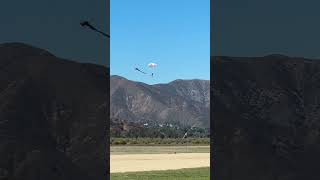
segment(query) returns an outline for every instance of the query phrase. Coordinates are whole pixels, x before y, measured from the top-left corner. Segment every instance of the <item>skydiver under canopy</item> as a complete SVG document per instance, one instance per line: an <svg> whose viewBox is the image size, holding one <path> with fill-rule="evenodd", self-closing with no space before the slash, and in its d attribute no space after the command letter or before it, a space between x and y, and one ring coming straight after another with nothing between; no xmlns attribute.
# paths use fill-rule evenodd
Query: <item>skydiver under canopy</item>
<svg viewBox="0 0 320 180"><path fill-rule="evenodd" d="M148 66L150 70L154 69L158 66L157 65L156 63L150 63L146 66ZM154 73L152 71L151 76L152 77L154 77Z"/></svg>

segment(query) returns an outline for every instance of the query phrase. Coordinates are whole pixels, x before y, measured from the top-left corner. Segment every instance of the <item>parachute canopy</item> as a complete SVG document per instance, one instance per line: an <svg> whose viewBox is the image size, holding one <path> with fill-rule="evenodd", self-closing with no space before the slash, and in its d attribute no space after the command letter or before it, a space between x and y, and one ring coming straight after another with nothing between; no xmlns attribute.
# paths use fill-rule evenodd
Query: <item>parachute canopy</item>
<svg viewBox="0 0 320 180"><path fill-rule="evenodd" d="M158 65L155 63L149 63L148 66L150 68L154 68Z"/></svg>

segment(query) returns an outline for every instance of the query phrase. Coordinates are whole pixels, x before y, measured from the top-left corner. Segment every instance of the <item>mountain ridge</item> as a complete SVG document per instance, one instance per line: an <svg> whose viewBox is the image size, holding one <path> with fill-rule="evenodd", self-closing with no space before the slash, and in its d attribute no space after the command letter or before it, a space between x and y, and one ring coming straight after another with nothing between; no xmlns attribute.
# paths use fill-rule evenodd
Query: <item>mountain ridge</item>
<svg viewBox="0 0 320 180"><path fill-rule="evenodd" d="M153 84L152 84L145 83L141 81L132 80L128 78L124 77L120 75L112 74L114 75L110 75L110 79L111 77L116 78L125 79L133 82L146 84L151 86L154 85L169 84L174 82L185 81L209 81L211 80L203 79L196 78L192 79L178 79L172 80L166 83L161 83L161 82Z"/></svg>
<svg viewBox="0 0 320 180"><path fill-rule="evenodd" d="M0 177L6 179L24 180L43 179L51 180L56 179L66 180L71 179L85 180L106 178L107 160L105 153L108 141L106 129L108 121L108 90L109 68L88 63L84 64L57 57L45 50L21 43L7 43L0 45L0 159Z"/></svg>
<svg viewBox="0 0 320 180"><path fill-rule="evenodd" d="M168 121L173 121L182 123L191 126L196 124L196 126L207 127L209 126L209 80L176 80L169 83L165 83L149 85L141 82L132 81L117 75L110 77L111 116L113 118L125 119L131 121L155 121L161 123ZM138 105L140 104L145 104L142 106Z"/></svg>
<svg viewBox="0 0 320 180"><path fill-rule="evenodd" d="M213 99L211 109L214 119L214 125L212 130L214 139L213 151L215 155L216 171L214 179L226 180L235 178L239 180L272 179L289 179L293 180L308 179L316 179L320 174L315 168L320 159L320 123L319 116L320 112L319 103L320 95L319 91L320 77L320 61L306 58L265 56L252 58L240 57L211 57L212 81L211 95Z"/></svg>

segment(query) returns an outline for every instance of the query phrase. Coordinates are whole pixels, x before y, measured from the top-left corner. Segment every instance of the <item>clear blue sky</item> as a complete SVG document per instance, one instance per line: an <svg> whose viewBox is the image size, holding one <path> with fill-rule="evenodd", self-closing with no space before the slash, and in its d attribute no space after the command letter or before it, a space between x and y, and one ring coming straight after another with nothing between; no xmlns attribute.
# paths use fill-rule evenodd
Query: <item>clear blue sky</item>
<svg viewBox="0 0 320 180"><path fill-rule="evenodd" d="M132 80L144 82L149 84L162 83L166 83L176 79L210 79L210 69L209 65L210 57L210 0L138 0L111 0L110 9L111 20L110 23L111 38L110 43L111 48L110 61L111 75L119 75ZM146 65L150 62L154 62L159 65L154 72L155 77L144 75L134 70L135 66L151 74Z"/></svg>
<svg viewBox="0 0 320 180"><path fill-rule="evenodd" d="M319 37L320 25L319 21L320 13L319 9L320 5L320 1L316 0L305 1L297 0L212 0L212 29L212 55L237 56L262 56L270 54L281 54L293 56L312 58L320 58L319 48L320 36Z"/></svg>
<svg viewBox="0 0 320 180"><path fill-rule="evenodd" d="M2 0L0 7L0 20L1 24L0 33L0 43L15 42L20 42L29 44L49 51L59 57L77 61L104 65L108 67L109 47L108 39L87 29L82 28L79 23L83 20L88 20L101 30L109 33L109 3L105 0L98 1L82 0L54 0L50 1L38 0Z"/></svg>

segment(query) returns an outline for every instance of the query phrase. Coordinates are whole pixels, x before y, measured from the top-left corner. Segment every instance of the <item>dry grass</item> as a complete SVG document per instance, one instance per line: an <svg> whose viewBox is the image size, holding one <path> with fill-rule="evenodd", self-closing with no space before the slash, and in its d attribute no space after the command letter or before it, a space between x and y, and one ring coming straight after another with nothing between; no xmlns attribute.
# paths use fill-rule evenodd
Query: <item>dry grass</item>
<svg viewBox="0 0 320 180"><path fill-rule="evenodd" d="M111 155L110 160L111 158L110 164L111 162L110 173L123 172L132 172L145 171L166 170L170 170L187 168L210 167L210 153L178 153L176 154L137 154L115 155Z"/></svg>

